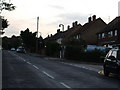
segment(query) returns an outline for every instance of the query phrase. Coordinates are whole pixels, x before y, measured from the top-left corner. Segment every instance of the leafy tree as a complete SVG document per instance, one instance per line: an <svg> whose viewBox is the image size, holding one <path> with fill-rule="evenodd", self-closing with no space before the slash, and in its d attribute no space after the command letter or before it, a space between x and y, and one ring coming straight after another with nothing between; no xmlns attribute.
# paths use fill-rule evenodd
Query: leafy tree
<svg viewBox="0 0 120 90"><path fill-rule="evenodd" d="M3 10L11 11L15 10L16 7L11 3L9 1L9 3L5 0L0 0L0 13L1 14ZM7 19L2 18L1 15L0 16L0 24L3 24L1 25L0 26L0 34L1 34L5 33L2 31L9 26Z"/></svg>
<svg viewBox="0 0 120 90"><path fill-rule="evenodd" d="M9 25L7 19L2 19L2 31L5 27L6 29Z"/></svg>
<svg viewBox="0 0 120 90"><path fill-rule="evenodd" d="M58 57L59 55L59 53L61 48L59 44L58 43L53 41L54 42L48 42L50 41L46 42L46 55L51 56Z"/></svg>
<svg viewBox="0 0 120 90"><path fill-rule="evenodd" d="M70 46L81 47L79 48L84 49L86 46L86 44L84 40L80 39L70 38L66 38L68 39L63 40L63 44L66 46Z"/></svg>
<svg viewBox="0 0 120 90"><path fill-rule="evenodd" d="M0 0L0 15L4 9L5 10L11 11L15 10L16 6L15 6L11 3L6 2L6 0Z"/></svg>
<svg viewBox="0 0 120 90"><path fill-rule="evenodd" d="M37 40L36 36L37 32L33 32L35 33L30 32L28 28L24 31L23 32L22 30L20 35L22 39L24 46L25 44L26 49L32 52L35 52L36 44L36 40Z"/></svg>
<svg viewBox="0 0 120 90"><path fill-rule="evenodd" d="M16 48L22 45L20 36L16 36L14 35L10 38L9 38L6 36L2 38L2 46L5 50L6 49Z"/></svg>

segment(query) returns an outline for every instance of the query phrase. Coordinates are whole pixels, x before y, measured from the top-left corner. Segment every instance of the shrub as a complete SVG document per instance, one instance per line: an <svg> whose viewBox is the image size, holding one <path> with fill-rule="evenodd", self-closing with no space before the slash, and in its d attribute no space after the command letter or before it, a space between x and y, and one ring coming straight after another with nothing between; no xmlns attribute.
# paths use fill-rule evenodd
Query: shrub
<svg viewBox="0 0 120 90"><path fill-rule="evenodd" d="M86 51L86 52L82 49L80 48L82 47L72 46L68 45L70 46L66 46L65 53L65 58L71 60L77 60L85 62L101 62L99 63L103 62L100 57L103 56L105 56L105 52L100 50L94 49L96 50L90 51Z"/></svg>
<svg viewBox="0 0 120 90"><path fill-rule="evenodd" d="M59 55L60 49L60 45L58 43L54 42L47 42L46 45L46 55L51 56L58 57Z"/></svg>

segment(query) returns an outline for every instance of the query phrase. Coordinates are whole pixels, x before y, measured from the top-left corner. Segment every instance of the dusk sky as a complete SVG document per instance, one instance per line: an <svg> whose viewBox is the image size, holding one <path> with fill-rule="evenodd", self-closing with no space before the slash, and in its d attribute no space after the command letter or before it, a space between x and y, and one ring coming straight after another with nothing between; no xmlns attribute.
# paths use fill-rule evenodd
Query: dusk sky
<svg viewBox="0 0 120 90"><path fill-rule="evenodd" d="M12 3L16 6L16 10L10 12L8 11L3 11L2 14L7 19L8 19L10 25L6 30L5 28L5 32L4 36L10 36L14 35L18 36L19 35L21 30L24 30L29 27L30 31L35 32L37 29L37 17L39 16L40 19L39 24L39 31L44 38L47 37L48 34L55 34L59 28L59 24L61 24L61 23L65 25L65 31L67 26L68 25L72 26L72 22L77 21L83 25L84 24L87 22L89 16L96 15L98 19L100 17L107 23L114 19L117 15L118 17L118 1L120 0L11 0Z"/></svg>

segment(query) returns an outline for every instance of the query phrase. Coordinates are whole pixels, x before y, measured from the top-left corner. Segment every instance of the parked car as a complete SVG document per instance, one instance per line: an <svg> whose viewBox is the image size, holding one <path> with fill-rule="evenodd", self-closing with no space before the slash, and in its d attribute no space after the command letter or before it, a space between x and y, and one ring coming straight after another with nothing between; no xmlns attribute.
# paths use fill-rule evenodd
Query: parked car
<svg viewBox="0 0 120 90"><path fill-rule="evenodd" d="M16 52L22 53L26 53L26 52L25 48L17 48Z"/></svg>
<svg viewBox="0 0 120 90"><path fill-rule="evenodd" d="M114 49L111 49L107 54L104 60L104 66L103 64L104 70L104 74L105 76L109 76L110 73L112 73L120 75L120 49L116 49L118 48Z"/></svg>
<svg viewBox="0 0 120 90"><path fill-rule="evenodd" d="M11 51L15 51L15 48L11 48Z"/></svg>

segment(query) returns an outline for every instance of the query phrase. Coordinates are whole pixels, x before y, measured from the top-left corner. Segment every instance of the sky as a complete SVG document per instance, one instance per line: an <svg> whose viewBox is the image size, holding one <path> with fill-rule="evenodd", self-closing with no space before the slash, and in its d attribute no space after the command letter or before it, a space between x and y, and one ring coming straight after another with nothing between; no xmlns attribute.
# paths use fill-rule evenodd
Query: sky
<svg viewBox="0 0 120 90"><path fill-rule="evenodd" d="M6 36L10 37L13 35L19 36L20 35L20 31L23 30L23 31L29 28L31 32L33 32L37 31L37 17L39 17L39 35L42 35L43 39L44 38L51 34L55 34L57 31L57 29L61 29L59 26L59 24L64 24L65 30L66 30L68 25L70 25L70 27L72 27L72 23L76 21L81 24L83 25L88 22L88 17L93 16L91 15L96 15L97 18L101 17L106 23L108 23L112 20L117 16L118 16L118 1L120 1L120 0L10 0L16 7L17 8L13 11L3 11L2 14L6 19L8 19L10 25L9 26L6 30L5 28L5 32L4 36Z"/></svg>

